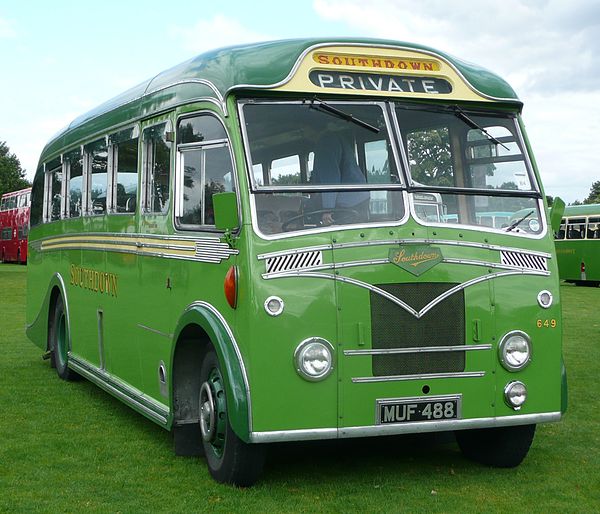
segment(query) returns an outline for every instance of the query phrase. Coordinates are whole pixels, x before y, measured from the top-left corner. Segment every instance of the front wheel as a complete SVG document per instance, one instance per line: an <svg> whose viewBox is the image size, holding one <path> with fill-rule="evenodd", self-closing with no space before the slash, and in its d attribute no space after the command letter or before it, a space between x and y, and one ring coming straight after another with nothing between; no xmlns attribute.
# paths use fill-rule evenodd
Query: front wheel
<svg viewBox="0 0 600 514"><path fill-rule="evenodd" d="M265 448L260 445L246 443L237 436L229 423L225 390L225 383L216 353L211 349L207 353L203 360L201 368L201 384L199 400L200 404L200 426L205 456L210 474L218 482L244 487L253 485L261 475L265 458Z"/></svg>
<svg viewBox="0 0 600 514"><path fill-rule="evenodd" d="M59 294L55 304L49 334L49 345L52 352L52 363L56 370L59 377L64 380L71 381L78 379L79 375L68 367L69 337L63 299Z"/></svg>
<svg viewBox="0 0 600 514"><path fill-rule="evenodd" d="M471 460L494 467L509 468L516 467L524 460L531 446L537 425L524 425L522 426L501 427L485 429L462 430L456 432L456 440L463 454Z"/></svg>

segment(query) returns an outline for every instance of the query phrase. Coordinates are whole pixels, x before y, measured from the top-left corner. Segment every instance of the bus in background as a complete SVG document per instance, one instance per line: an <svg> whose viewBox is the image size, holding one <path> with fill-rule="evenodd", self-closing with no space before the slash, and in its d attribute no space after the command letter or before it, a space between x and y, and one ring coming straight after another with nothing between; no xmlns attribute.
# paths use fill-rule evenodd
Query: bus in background
<svg viewBox="0 0 600 514"><path fill-rule="evenodd" d="M0 262L15 262L23 264L27 263L27 247L29 227L31 187L21 190L3 194L0 203Z"/></svg>
<svg viewBox="0 0 600 514"><path fill-rule="evenodd" d="M176 453L205 456L211 475L218 481L248 486L259 478L267 446L280 442L452 431L465 457L493 466L515 467L527 456L538 423L559 421L567 408L566 377L563 363L558 272L543 190L521 119L522 103L503 78L430 48L391 41L356 39L304 39L245 45L208 52L160 74L77 119L47 144L41 155L33 186L28 280L27 333L66 381L84 376L173 434ZM476 213L520 213L526 211L505 228ZM522 228L527 216L540 221ZM551 218L558 229L560 213Z"/></svg>
<svg viewBox="0 0 600 514"><path fill-rule="evenodd" d="M590 286L595 287L600 285L600 204L566 206L559 230L555 233L555 242L560 278L567 282L582 286Z"/></svg>

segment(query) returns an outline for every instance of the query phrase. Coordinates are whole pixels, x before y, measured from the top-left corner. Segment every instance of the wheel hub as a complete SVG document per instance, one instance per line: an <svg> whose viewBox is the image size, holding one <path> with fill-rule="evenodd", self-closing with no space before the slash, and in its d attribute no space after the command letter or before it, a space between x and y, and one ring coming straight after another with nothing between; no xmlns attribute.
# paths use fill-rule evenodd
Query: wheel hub
<svg viewBox="0 0 600 514"><path fill-rule="evenodd" d="M216 432L215 413L215 405L212 391L208 382L204 382L201 387L200 396L200 425L202 437L205 442L210 442L214 440Z"/></svg>

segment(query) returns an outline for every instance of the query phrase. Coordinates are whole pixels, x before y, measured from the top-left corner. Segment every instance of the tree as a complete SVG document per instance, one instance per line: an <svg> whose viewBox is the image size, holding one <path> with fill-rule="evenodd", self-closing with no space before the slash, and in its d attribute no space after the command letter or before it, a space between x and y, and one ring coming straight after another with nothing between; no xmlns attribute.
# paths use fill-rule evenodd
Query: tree
<svg viewBox="0 0 600 514"><path fill-rule="evenodd" d="M597 182L593 182L591 187L590 192L587 198L583 200L583 204L595 204L600 203L600 181L595 181Z"/></svg>
<svg viewBox="0 0 600 514"><path fill-rule="evenodd" d="M25 170L22 169L20 162L16 155L11 153L9 148L4 141L0 141L0 195L28 187L32 184L25 179Z"/></svg>

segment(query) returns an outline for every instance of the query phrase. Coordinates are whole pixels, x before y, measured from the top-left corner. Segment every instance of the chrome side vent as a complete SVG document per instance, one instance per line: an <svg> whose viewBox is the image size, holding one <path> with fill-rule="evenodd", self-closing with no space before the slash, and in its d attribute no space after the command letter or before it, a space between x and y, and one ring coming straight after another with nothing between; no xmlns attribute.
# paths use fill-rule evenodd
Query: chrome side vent
<svg viewBox="0 0 600 514"><path fill-rule="evenodd" d="M266 267L267 273L283 272L293 270L304 269L322 265L323 264L322 253L321 251L315 251L311 252L303 252L283 255L267 258L266 263Z"/></svg>
<svg viewBox="0 0 600 514"><path fill-rule="evenodd" d="M501 263L509 266L541 271L548 271L547 258L542 256L510 251L501 251Z"/></svg>

